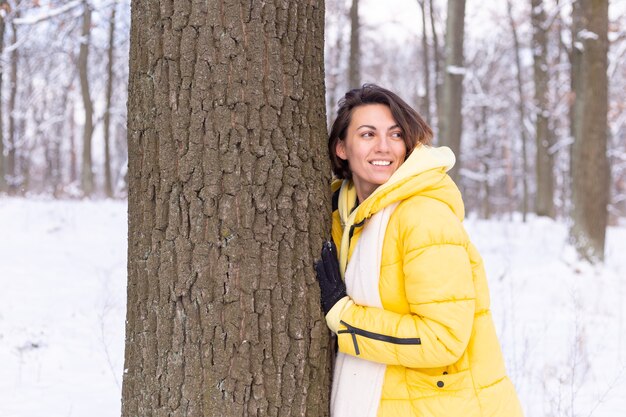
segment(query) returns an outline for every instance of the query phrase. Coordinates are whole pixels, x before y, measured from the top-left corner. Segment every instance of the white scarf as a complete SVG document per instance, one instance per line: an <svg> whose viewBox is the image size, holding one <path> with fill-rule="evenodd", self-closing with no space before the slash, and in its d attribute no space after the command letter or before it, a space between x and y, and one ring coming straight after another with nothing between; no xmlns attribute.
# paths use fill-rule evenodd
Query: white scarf
<svg viewBox="0 0 626 417"><path fill-rule="evenodd" d="M336 358L333 379L331 399L331 417L376 417L380 401L386 368L385 364L373 362L339 352ZM386 229L390 217L398 203L394 203L373 215L365 224L346 270L345 279L348 294L357 305L382 308L379 290L379 283L383 243Z"/></svg>

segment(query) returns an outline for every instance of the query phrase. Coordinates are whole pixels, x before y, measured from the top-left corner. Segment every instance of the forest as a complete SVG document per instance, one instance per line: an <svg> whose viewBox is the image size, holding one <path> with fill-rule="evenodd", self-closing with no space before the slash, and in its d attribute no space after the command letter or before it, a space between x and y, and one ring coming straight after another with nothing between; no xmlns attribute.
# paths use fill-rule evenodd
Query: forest
<svg viewBox="0 0 626 417"><path fill-rule="evenodd" d="M346 91L370 82L394 90L422 114L434 131L434 145L451 147L458 161L450 174L462 192L468 225L486 253L488 271L508 368L526 409L545 416L589 416L614 397L613 389L623 387L623 313L620 253L626 207L626 2L619 0L315 0L308 2L276 1L113 0L0 0L0 210L10 237L1 253L23 266L0 267L0 277L17 289L42 271L26 274L29 257L13 248L38 244L57 234L76 255L59 256L73 267L61 287L78 291L77 277L92 280L124 301L97 300L97 325L105 354L104 371L115 377L108 390L121 398L123 416L152 415L327 415L332 343L318 306L319 290L311 266L319 253L319 242L328 235L331 173L326 154L328 128ZM39 379L37 365L24 359L47 348L44 330L37 337L29 332L12 352L0 342L0 357L19 357L11 363L10 376ZM0 325L4 326L16 299L10 291L0 301ZM98 234L72 234L75 218L87 222ZM107 341L107 313L117 319L113 351ZM20 235L31 228L41 230L30 243ZM609 385L599 384L602 369L611 368ZM112 265L96 265L99 251ZM539 313L555 316L556 330ZM40 220L34 210L51 210ZM555 360L555 345L566 351ZM537 348L532 334L542 335ZM92 265L82 272L84 258ZM98 242L100 236L116 244Z"/></svg>

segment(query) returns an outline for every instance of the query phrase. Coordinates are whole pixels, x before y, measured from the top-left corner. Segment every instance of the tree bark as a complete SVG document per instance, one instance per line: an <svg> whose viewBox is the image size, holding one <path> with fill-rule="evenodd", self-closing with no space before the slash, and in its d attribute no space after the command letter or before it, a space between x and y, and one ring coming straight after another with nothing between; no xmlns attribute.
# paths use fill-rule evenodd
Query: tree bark
<svg viewBox="0 0 626 417"><path fill-rule="evenodd" d="M554 164L551 149L554 142L552 133L549 126L549 99L548 48L546 22L546 17L543 0L531 0L532 43L534 78L535 130L536 134L536 184L535 213L540 216L555 217L554 193Z"/></svg>
<svg viewBox="0 0 626 417"><path fill-rule="evenodd" d="M78 64L82 98L85 116L85 120L83 132L83 142L81 172L81 188L84 195L89 196L94 192L94 185L92 155L93 115L93 105L90 94L89 85L88 61L91 25L91 7L88 1L83 0L83 15L81 35Z"/></svg>
<svg viewBox="0 0 626 417"><path fill-rule="evenodd" d="M575 136L572 151L572 215L573 221L570 231L572 242L581 257L594 262L603 260L606 230L608 218L607 206L609 201L610 179L609 164L607 154L608 114L608 79L607 75L608 63L608 0L579 0L576 6L580 24L574 38L574 49L579 58L575 84L574 125Z"/></svg>
<svg viewBox="0 0 626 417"><path fill-rule="evenodd" d="M523 222L526 222L529 204L528 179L526 174L528 170L527 144L528 140L525 124L526 118L523 87L522 66L520 55L520 45L515 21L513 17L511 0L507 0L507 11L510 25L513 37L516 68L516 73L518 96L518 110L520 121L519 129L521 138L522 158L522 216Z"/></svg>
<svg viewBox="0 0 626 417"><path fill-rule="evenodd" d="M104 171L105 177L104 186L106 197L113 198L113 191L111 165L111 152L110 148L111 138L110 131L111 119L110 115L111 111L112 103L113 83L115 74L113 69L115 44L116 2L111 5L111 13L109 23L109 38L107 72L107 82L105 96L105 108L103 124L104 134Z"/></svg>
<svg viewBox="0 0 626 417"><path fill-rule="evenodd" d="M462 162L461 147L462 119L461 112L464 74L463 57L465 0L448 0L448 5L446 29L446 49L444 82L442 92L442 113L439 122L439 134L442 144L450 147L456 156L457 162L455 166L449 173L454 180L458 181L458 172Z"/></svg>
<svg viewBox="0 0 626 417"><path fill-rule="evenodd" d="M357 88L361 85L360 66L360 39L359 32L360 28L359 19L359 0L352 0L352 3L350 11L351 27L350 44L349 67L349 88Z"/></svg>
<svg viewBox="0 0 626 417"><path fill-rule="evenodd" d="M270 3L266 2L156 0L148 2L135 1L132 6L128 115L129 172L129 224L127 324L122 416L328 416L330 371L329 333L319 306L319 292L312 265L330 225L329 165L326 155L323 57L324 1Z"/></svg>

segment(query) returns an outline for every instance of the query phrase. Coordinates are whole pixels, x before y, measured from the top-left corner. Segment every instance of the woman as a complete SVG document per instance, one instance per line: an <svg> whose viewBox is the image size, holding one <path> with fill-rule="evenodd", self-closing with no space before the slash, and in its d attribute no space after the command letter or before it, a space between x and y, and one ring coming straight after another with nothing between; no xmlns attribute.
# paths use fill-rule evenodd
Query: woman
<svg viewBox="0 0 626 417"><path fill-rule="evenodd" d="M372 84L348 92L342 100L329 137L329 151L334 173L340 179L333 183L333 242L324 243L321 260L315 265L321 292L322 305L329 328L337 335L339 352L335 364L330 412L333 417L364 416L475 417L517 417L523 414L514 388L507 375L489 308L489 295L482 261L463 228L464 207L459 190L446 173L455 163L454 154L447 148L429 147L433 132L417 113L394 93Z"/></svg>

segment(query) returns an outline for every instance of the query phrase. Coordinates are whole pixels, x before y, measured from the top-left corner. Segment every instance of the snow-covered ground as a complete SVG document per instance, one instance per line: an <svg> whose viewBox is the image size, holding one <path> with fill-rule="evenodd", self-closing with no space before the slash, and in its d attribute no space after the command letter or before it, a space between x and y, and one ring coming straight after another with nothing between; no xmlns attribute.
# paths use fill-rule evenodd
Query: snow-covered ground
<svg viewBox="0 0 626 417"><path fill-rule="evenodd" d="M126 262L126 203L106 201L55 201L0 198L0 417L111 417L120 415L120 389L123 364ZM566 225L534 217L528 223L496 221L467 221L468 232L484 257L490 281L494 314L510 373L517 387L528 417L573 416L622 417L626 408L626 257L626 228L610 228L606 264L597 268L577 261L571 248L566 243Z"/></svg>

